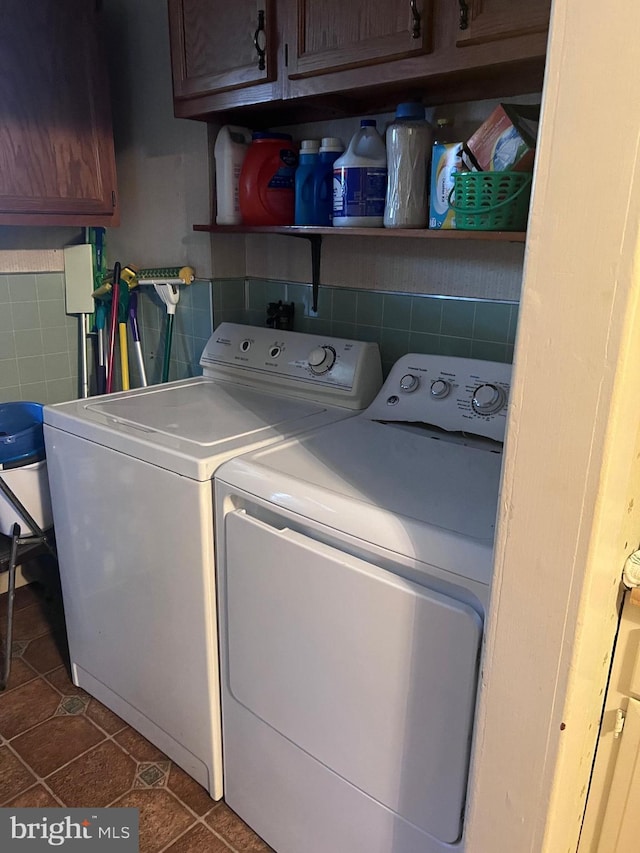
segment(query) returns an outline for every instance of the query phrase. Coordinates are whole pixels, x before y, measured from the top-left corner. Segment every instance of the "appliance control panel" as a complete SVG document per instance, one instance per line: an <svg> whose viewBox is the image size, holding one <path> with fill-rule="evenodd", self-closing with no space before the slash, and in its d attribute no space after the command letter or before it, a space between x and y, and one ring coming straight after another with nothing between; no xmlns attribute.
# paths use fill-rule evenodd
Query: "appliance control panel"
<svg viewBox="0 0 640 853"><path fill-rule="evenodd" d="M425 354L408 354L399 359L393 367L381 390L365 413L371 420L418 422L438 427L448 431L461 431L504 442L511 377L511 364Z"/></svg>
<svg viewBox="0 0 640 853"><path fill-rule="evenodd" d="M369 403L382 384L380 357L377 344L232 323L221 323L208 340L200 360L205 378L234 378L246 384L268 384L290 389L296 387L300 395L328 399L336 392L358 401L354 408L361 408Z"/></svg>

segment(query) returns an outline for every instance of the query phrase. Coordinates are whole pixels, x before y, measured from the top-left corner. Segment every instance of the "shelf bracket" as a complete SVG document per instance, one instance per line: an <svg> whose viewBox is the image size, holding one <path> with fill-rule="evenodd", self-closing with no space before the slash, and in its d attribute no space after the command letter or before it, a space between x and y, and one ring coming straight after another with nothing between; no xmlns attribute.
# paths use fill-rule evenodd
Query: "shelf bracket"
<svg viewBox="0 0 640 853"><path fill-rule="evenodd" d="M311 247L311 261L312 283L312 311L317 314L318 306L318 297L320 278L321 252L322 242L322 236L317 234L295 234L294 236L309 240Z"/></svg>

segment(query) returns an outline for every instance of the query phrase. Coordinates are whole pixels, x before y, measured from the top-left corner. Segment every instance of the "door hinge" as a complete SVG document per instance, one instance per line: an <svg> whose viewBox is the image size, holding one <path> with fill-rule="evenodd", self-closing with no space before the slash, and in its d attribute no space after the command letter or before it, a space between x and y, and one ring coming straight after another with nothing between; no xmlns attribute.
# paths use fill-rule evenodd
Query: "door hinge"
<svg viewBox="0 0 640 853"><path fill-rule="evenodd" d="M112 190L111 196L112 202L112 207L115 208L116 206L116 192Z"/></svg>
<svg viewBox="0 0 640 853"><path fill-rule="evenodd" d="M620 708L616 710L616 715L613 733L615 738L619 738L623 731L625 720L625 712Z"/></svg>
<svg viewBox="0 0 640 853"><path fill-rule="evenodd" d="M285 43L284 48L284 61L285 67L288 67L289 61L289 48L288 43Z"/></svg>

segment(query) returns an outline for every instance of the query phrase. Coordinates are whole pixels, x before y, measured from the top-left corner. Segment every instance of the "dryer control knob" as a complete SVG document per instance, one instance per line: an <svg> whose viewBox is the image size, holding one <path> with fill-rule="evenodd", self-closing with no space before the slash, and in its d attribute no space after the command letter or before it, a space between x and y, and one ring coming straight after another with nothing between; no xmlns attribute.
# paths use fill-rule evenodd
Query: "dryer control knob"
<svg viewBox="0 0 640 853"><path fill-rule="evenodd" d="M324 345L316 348L312 350L307 359L310 368L313 373L319 375L328 372L334 364L336 359L336 353L333 347Z"/></svg>
<svg viewBox="0 0 640 853"><path fill-rule="evenodd" d="M472 408L476 413L483 415L488 415L497 413L505 406L506 400L506 395L502 388L492 384L487 383L479 386L474 391L471 402Z"/></svg>
<svg viewBox="0 0 640 853"><path fill-rule="evenodd" d="M419 384L419 378L412 374L406 374L401 378L400 383L400 390L406 393L410 393L414 391L418 388Z"/></svg>
<svg viewBox="0 0 640 853"><path fill-rule="evenodd" d="M432 382L430 392L431 396L437 399L442 399L448 396L451 390L451 384L445 380L439 379Z"/></svg>

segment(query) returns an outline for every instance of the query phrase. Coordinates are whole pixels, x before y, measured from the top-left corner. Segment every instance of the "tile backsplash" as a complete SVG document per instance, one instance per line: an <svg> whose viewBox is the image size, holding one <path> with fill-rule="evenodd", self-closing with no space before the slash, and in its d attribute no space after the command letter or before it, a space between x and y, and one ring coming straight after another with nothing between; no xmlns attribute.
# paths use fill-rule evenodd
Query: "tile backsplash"
<svg viewBox="0 0 640 853"><path fill-rule="evenodd" d="M64 287L64 274L60 272L0 274L0 401L29 400L44 403L60 402L78 396L78 318L65 314Z"/></svg>
<svg viewBox="0 0 640 853"><path fill-rule="evenodd" d="M223 321L243 322L253 325L266 325L267 303L280 301L295 303L294 330L378 342L380 347L385 375L399 357L408 352L436 353L506 362L512 362L518 307L516 302L452 298L422 294L411 294L322 286L319 292L318 311L314 314L311 308L311 286L298 283L249 278L245 279L221 279L213 282L214 326Z"/></svg>
<svg viewBox="0 0 640 853"><path fill-rule="evenodd" d="M79 397L79 317L65 314L64 272L0 275L0 401L29 400L44 403L57 403ZM187 287L183 287L174 322L170 380L200 374L199 358L212 329L211 285L209 281L198 281ZM166 313L164 305L151 287L140 286L139 322L148 382L153 385L161 379ZM129 365L132 388L140 384L132 342L129 336ZM88 341L88 369L93 374L92 347ZM120 389L120 366L116 357L116 390Z"/></svg>
<svg viewBox="0 0 640 853"><path fill-rule="evenodd" d="M174 323L170 380L200 375L199 358L213 328L223 320L265 326L268 302L294 302L294 330L318 334L378 342L385 374L399 357L408 352L438 353L507 362L512 361L518 310L517 302L447 297L425 294L320 286L317 312L312 312L310 284L245 277L228 279L202 280L182 288ZM49 404L79 397L78 357L79 317L65 315L64 273L0 274L0 402L25 399ZM159 383L162 369L166 308L151 286L139 286L139 322L148 383ZM138 368L130 341L129 357L132 388L139 385Z"/></svg>

